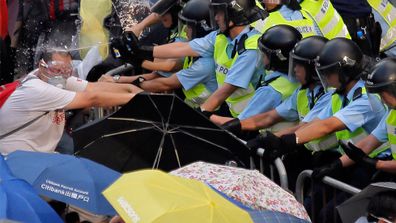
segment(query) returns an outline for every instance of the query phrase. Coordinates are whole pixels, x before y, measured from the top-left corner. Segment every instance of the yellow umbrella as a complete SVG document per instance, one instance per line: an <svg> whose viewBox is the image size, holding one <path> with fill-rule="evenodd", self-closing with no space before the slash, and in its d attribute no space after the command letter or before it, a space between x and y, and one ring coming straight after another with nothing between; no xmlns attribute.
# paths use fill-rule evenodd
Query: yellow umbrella
<svg viewBox="0 0 396 223"><path fill-rule="evenodd" d="M143 170L125 174L122 176L102 193L115 209L126 222L141 223L146 223L150 222L157 223L182 222L197 223L253 223L248 213L230 202L224 198L205 184L199 181L177 177L158 170Z"/></svg>

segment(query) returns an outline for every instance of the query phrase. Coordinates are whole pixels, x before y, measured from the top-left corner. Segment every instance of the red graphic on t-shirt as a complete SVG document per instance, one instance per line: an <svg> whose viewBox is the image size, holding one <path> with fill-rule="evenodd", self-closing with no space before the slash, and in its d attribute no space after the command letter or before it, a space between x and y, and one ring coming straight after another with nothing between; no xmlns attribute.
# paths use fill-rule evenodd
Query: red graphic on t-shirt
<svg viewBox="0 0 396 223"><path fill-rule="evenodd" d="M53 119L52 117L52 122L55 124L60 125L64 123L65 121L65 112L63 111L56 111L54 114Z"/></svg>

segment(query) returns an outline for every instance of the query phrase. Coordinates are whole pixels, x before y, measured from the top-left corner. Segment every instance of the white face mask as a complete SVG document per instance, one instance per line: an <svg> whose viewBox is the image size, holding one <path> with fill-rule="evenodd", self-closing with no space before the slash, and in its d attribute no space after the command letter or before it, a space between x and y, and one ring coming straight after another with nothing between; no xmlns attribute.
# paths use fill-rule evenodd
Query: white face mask
<svg viewBox="0 0 396 223"><path fill-rule="evenodd" d="M58 61L51 61L47 63L43 60L40 61L40 67L41 65L44 69L44 70L41 74L48 79L47 82L52 85L62 89L65 89L66 85L66 81L69 77L73 75L73 71L74 71L73 67L71 63L66 63Z"/></svg>

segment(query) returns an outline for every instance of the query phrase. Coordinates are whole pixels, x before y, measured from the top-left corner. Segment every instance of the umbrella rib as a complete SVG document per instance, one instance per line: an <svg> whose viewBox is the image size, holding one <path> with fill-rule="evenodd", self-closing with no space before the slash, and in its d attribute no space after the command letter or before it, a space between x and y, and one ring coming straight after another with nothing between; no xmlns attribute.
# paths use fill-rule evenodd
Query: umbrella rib
<svg viewBox="0 0 396 223"><path fill-rule="evenodd" d="M211 131L219 132L223 132L226 130L221 129L217 129L205 127L193 126L186 125L182 125L178 124L177 127L187 128L194 129L204 130Z"/></svg>
<svg viewBox="0 0 396 223"><path fill-rule="evenodd" d="M175 97L172 97L172 101L171 104L170 109L167 120L166 121L166 130L168 128L170 119L173 109Z"/></svg>
<svg viewBox="0 0 396 223"><path fill-rule="evenodd" d="M156 104L153 100L150 95L148 95L149 99L152 103L155 108L157 113L158 113L161 119L162 124L163 126L165 125L164 120L164 118L162 114L158 108Z"/></svg>
<svg viewBox="0 0 396 223"><path fill-rule="evenodd" d="M171 133L170 135L174 149L175 155L180 169L181 165L180 160L178 153L178 151L176 145L174 141L174 139L172 135Z"/></svg>
<svg viewBox="0 0 396 223"><path fill-rule="evenodd" d="M157 153L154 161L153 166L152 168L154 169L158 169L158 168L162 154L163 146L165 139L165 135L167 134L163 133L159 147L159 149Z"/></svg>
<svg viewBox="0 0 396 223"><path fill-rule="evenodd" d="M154 127L152 126L150 127L146 127L139 129L135 129L131 130L121 131L116 133L108 134L104 135L99 138L100 139L106 138L112 136L124 134L132 132L145 131L145 130L154 129ZM89 143L85 146L82 148L86 148L98 140L99 139L97 139L93 140L93 141Z"/></svg>
<svg viewBox="0 0 396 223"><path fill-rule="evenodd" d="M201 137L196 136L192 134L181 129L180 128L180 132L181 132L192 137L205 142L212 145L220 148L226 151L230 152L230 150L223 146L221 146L209 141L210 140L207 140Z"/></svg>
<svg viewBox="0 0 396 223"><path fill-rule="evenodd" d="M133 121L137 122L146 123L150 124L155 123L155 122L147 120L144 120L132 118L124 118L112 117L107 118L110 120L128 121Z"/></svg>

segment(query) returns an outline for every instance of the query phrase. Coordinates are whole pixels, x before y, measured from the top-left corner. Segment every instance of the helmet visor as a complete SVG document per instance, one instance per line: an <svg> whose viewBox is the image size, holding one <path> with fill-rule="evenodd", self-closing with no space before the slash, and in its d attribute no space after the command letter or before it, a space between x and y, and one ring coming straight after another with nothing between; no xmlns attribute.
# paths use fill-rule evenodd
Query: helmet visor
<svg viewBox="0 0 396 223"><path fill-rule="evenodd" d="M219 26L216 21L216 16L221 17L223 17L225 28L227 31L228 27L228 15L227 4L225 3L211 3L210 6L210 26L212 30L215 30L219 28Z"/></svg>
<svg viewBox="0 0 396 223"><path fill-rule="evenodd" d="M323 66L321 65L316 61L315 65L315 69L317 74L324 89L326 89L326 90L331 87L336 87L331 85L328 80L329 80L330 76L334 75L335 74L339 74L341 70L341 64L338 62L328 65Z"/></svg>
<svg viewBox="0 0 396 223"><path fill-rule="evenodd" d="M289 55L289 62L288 75L290 80L294 81L298 81L301 83L306 80L307 71L305 70L306 65L312 63L313 61L306 59L294 54L293 50ZM301 74L296 74L296 66L303 67L305 73L304 77L300 77L303 75Z"/></svg>

